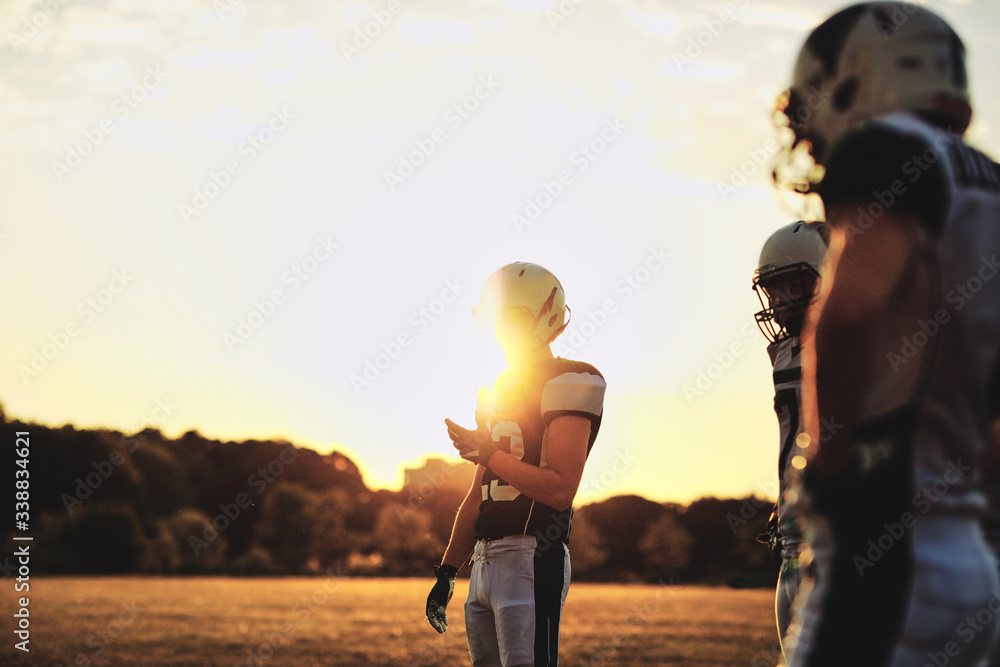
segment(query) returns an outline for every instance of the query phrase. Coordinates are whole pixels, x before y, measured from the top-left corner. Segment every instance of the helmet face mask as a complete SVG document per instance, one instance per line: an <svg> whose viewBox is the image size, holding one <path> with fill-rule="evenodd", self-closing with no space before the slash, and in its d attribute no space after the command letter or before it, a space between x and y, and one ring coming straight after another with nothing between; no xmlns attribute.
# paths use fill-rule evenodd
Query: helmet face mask
<svg viewBox="0 0 1000 667"><path fill-rule="evenodd" d="M782 227L775 231L764 244L752 282L752 286L763 308L755 314L755 321L769 342L774 343L790 336L798 336L808 307L816 294L822 265L829 242L828 229L824 223L799 221Z"/></svg>
<svg viewBox="0 0 1000 667"><path fill-rule="evenodd" d="M762 274L758 272L754 275L753 288L760 301L762 309L755 314L755 319L761 331L772 344L790 336L799 335L806 311L815 296L819 281L819 276L811 266L803 262Z"/></svg>

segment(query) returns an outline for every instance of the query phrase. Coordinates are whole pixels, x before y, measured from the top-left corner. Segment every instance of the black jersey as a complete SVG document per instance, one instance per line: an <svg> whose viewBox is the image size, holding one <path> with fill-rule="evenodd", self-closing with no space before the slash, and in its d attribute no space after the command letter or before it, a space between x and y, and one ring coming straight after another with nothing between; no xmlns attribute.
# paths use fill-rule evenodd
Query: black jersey
<svg viewBox="0 0 1000 667"><path fill-rule="evenodd" d="M489 405L480 405L478 410L486 415L494 444L529 465L547 468L546 431L551 421L560 416L575 415L590 419L591 427L587 450L588 455L594 443L601 423L606 382L598 370L589 364L560 358L546 359L528 372L509 369L498 378ZM551 542L567 542L569 535L573 508L561 511L537 502L526 496L487 468L483 477L480 510L475 525L475 539L497 539L512 535L533 535Z"/></svg>

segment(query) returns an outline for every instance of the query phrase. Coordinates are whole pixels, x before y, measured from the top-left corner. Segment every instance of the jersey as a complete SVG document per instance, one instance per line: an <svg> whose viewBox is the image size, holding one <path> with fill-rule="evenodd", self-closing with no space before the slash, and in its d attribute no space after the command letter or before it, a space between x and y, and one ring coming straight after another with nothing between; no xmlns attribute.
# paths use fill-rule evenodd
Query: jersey
<svg viewBox="0 0 1000 667"><path fill-rule="evenodd" d="M935 240L933 258L939 274L941 304L925 318L919 318L888 354L880 374L885 378L874 390L868 403L872 421L887 417L882 405L911 405L913 454L911 477L916 513L979 514L986 505L974 468L981 460L988 445L990 384L997 368L1000 351L1000 280L993 280L1000 268L1000 181L997 164L956 137L907 113L896 113L871 123L836 146L820 191L827 208L841 201L871 201L872 197L918 220ZM921 350L929 351L922 381L916 389L898 381Z"/></svg>
<svg viewBox="0 0 1000 667"><path fill-rule="evenodd" d="M556 357L545 360L527 372L518 373L515 369L509 369L498 378L489 405L480 405L477 411L484 413L495 445L525 463L543 468L547 467L547 427L559 416L576 415L589 419L591 426L587 449L588 456L595 441L601 424L606 381L599 371L589 364ZM487 467L482 478L482 499L475 525L476 540L492 540L514 535L530 535L551 543L568 542L572 517L572 508L561 511L528 498Z"/></svg>
<svg viewBox="0 0 1000 667"><path fill-rule="evenodd" d="M800 357L800 344L798 336L788 336L768 345L768 352L773 366L774 408L779 423L779 443L778 472L779 488L777 505L779 525L783 546L787 549L801 542L801 534L794 522L796 514L792 505L786 498L791 475L786 475L795 446L796 438L802 430L802 421L800 416L802 371Z"/></svg>
<svg viewBox="0 0 1000 667"><path fill-rule="evenodd" d="M863 125L833 145L819 191L828 212L838 205L856 206L843 229L848 245L889 210L921 225L931 242L918 266L930 292L930 300L918 300L921 290L897 290L889 314L872 327L881 356L873 360L873 382L862 397L862 415L852 434L853 458L847 472L832 480L816 478L806 466L805 533L813 554L815 579L793 632L798 643L790 665L853 664L857 659L856 646L865 646L870 664L919 664L930 647L944 647L967 616L986 605L998 576L978 523L987 505L980 481L980 463L988 445L989 391L1000 353L1000 228L1000 180L994 163L960 139L909 113L895 113ZM971 664L992 638L991 633L979 633L977 647L964 647L960 664Z"/></svg>

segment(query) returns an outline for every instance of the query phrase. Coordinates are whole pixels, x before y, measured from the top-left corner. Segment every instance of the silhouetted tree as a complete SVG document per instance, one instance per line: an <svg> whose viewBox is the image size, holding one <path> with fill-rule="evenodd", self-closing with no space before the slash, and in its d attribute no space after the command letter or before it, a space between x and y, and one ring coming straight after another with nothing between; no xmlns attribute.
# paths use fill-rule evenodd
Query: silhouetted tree
<svg viewBox="0 0 1000 667"><path fill-rule="evenodd" d="M391 575L408 575L427 572L440 557L444 546L435 536L431 528L432 522L430 514L423 510L407 510L401 513L394 506L387 506L382 509L373 536L374 547L384 558L384 573Z"/></svg>
<svg viewBox="0 0 1000 667"><path fill-rule="evenodd" d="M85 573L126 573L137 572L144 561L148 544L143 535L138 521L131 508L91 504L66 521L58 537L58 548L66 555L67 571Z"/></svg>
<svg viewBox="0 0 1000 667"><path fill-rule="evenodd" d="M220 572L224 567L228 542L220 530L211 524L211 519L197 510L185 509L164 522L164 528L172 538L178 549L175 571L184 574L200 574Z"/></svg>
<svg viewBox="0 0 1000 667"><path fill-rule="evenodd" d="M577 578L600 578L609 555L603 536L593 524L589 521L587 513L581 510L575 513L572 521L570 539L570 546L572 569L572 577Z"/></svg>
<svg viewBox="0 0 1000 667"><path fill-rule="evenodd" d="M262 503L262 516L257 528L256 542L270 553L278 567L287 572L294 573L305 573L309 557L309 548L314 539L315 519L316 508L319 504L316 495L295 484L279 483L267 491Z"/></svg>
<svg viewBox="0 0 1000 667"><path fill-rule="evenodd" d="M665 512L660 518L650 525L642 539L639 546L651 571L651 578L655 581L671 579L688 565L691 555L692 535L680 525L675 512Z"/></svg>

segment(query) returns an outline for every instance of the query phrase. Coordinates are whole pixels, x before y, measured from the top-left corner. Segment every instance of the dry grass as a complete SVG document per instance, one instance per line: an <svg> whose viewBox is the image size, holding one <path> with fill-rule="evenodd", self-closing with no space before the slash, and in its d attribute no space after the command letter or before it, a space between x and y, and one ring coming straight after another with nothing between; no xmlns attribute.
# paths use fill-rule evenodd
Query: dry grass
<svg viewBox="0 0 1000 667"><path fill-rule="evenodd" d="M31 581L31 656L14 649L13 596L4 594L5 644L0 649L1 664L64 665L371 665L468 665L462 608L468 582L459 580L450 609L450 631L439 637L423 619L423 606L431 579L278 578L270 579L112 577L108 578L54 578ZM763 667L776 664L772 591L692 587L575 584L571 587L562 625L560 661L562 665L659 665Z"/></svg>

